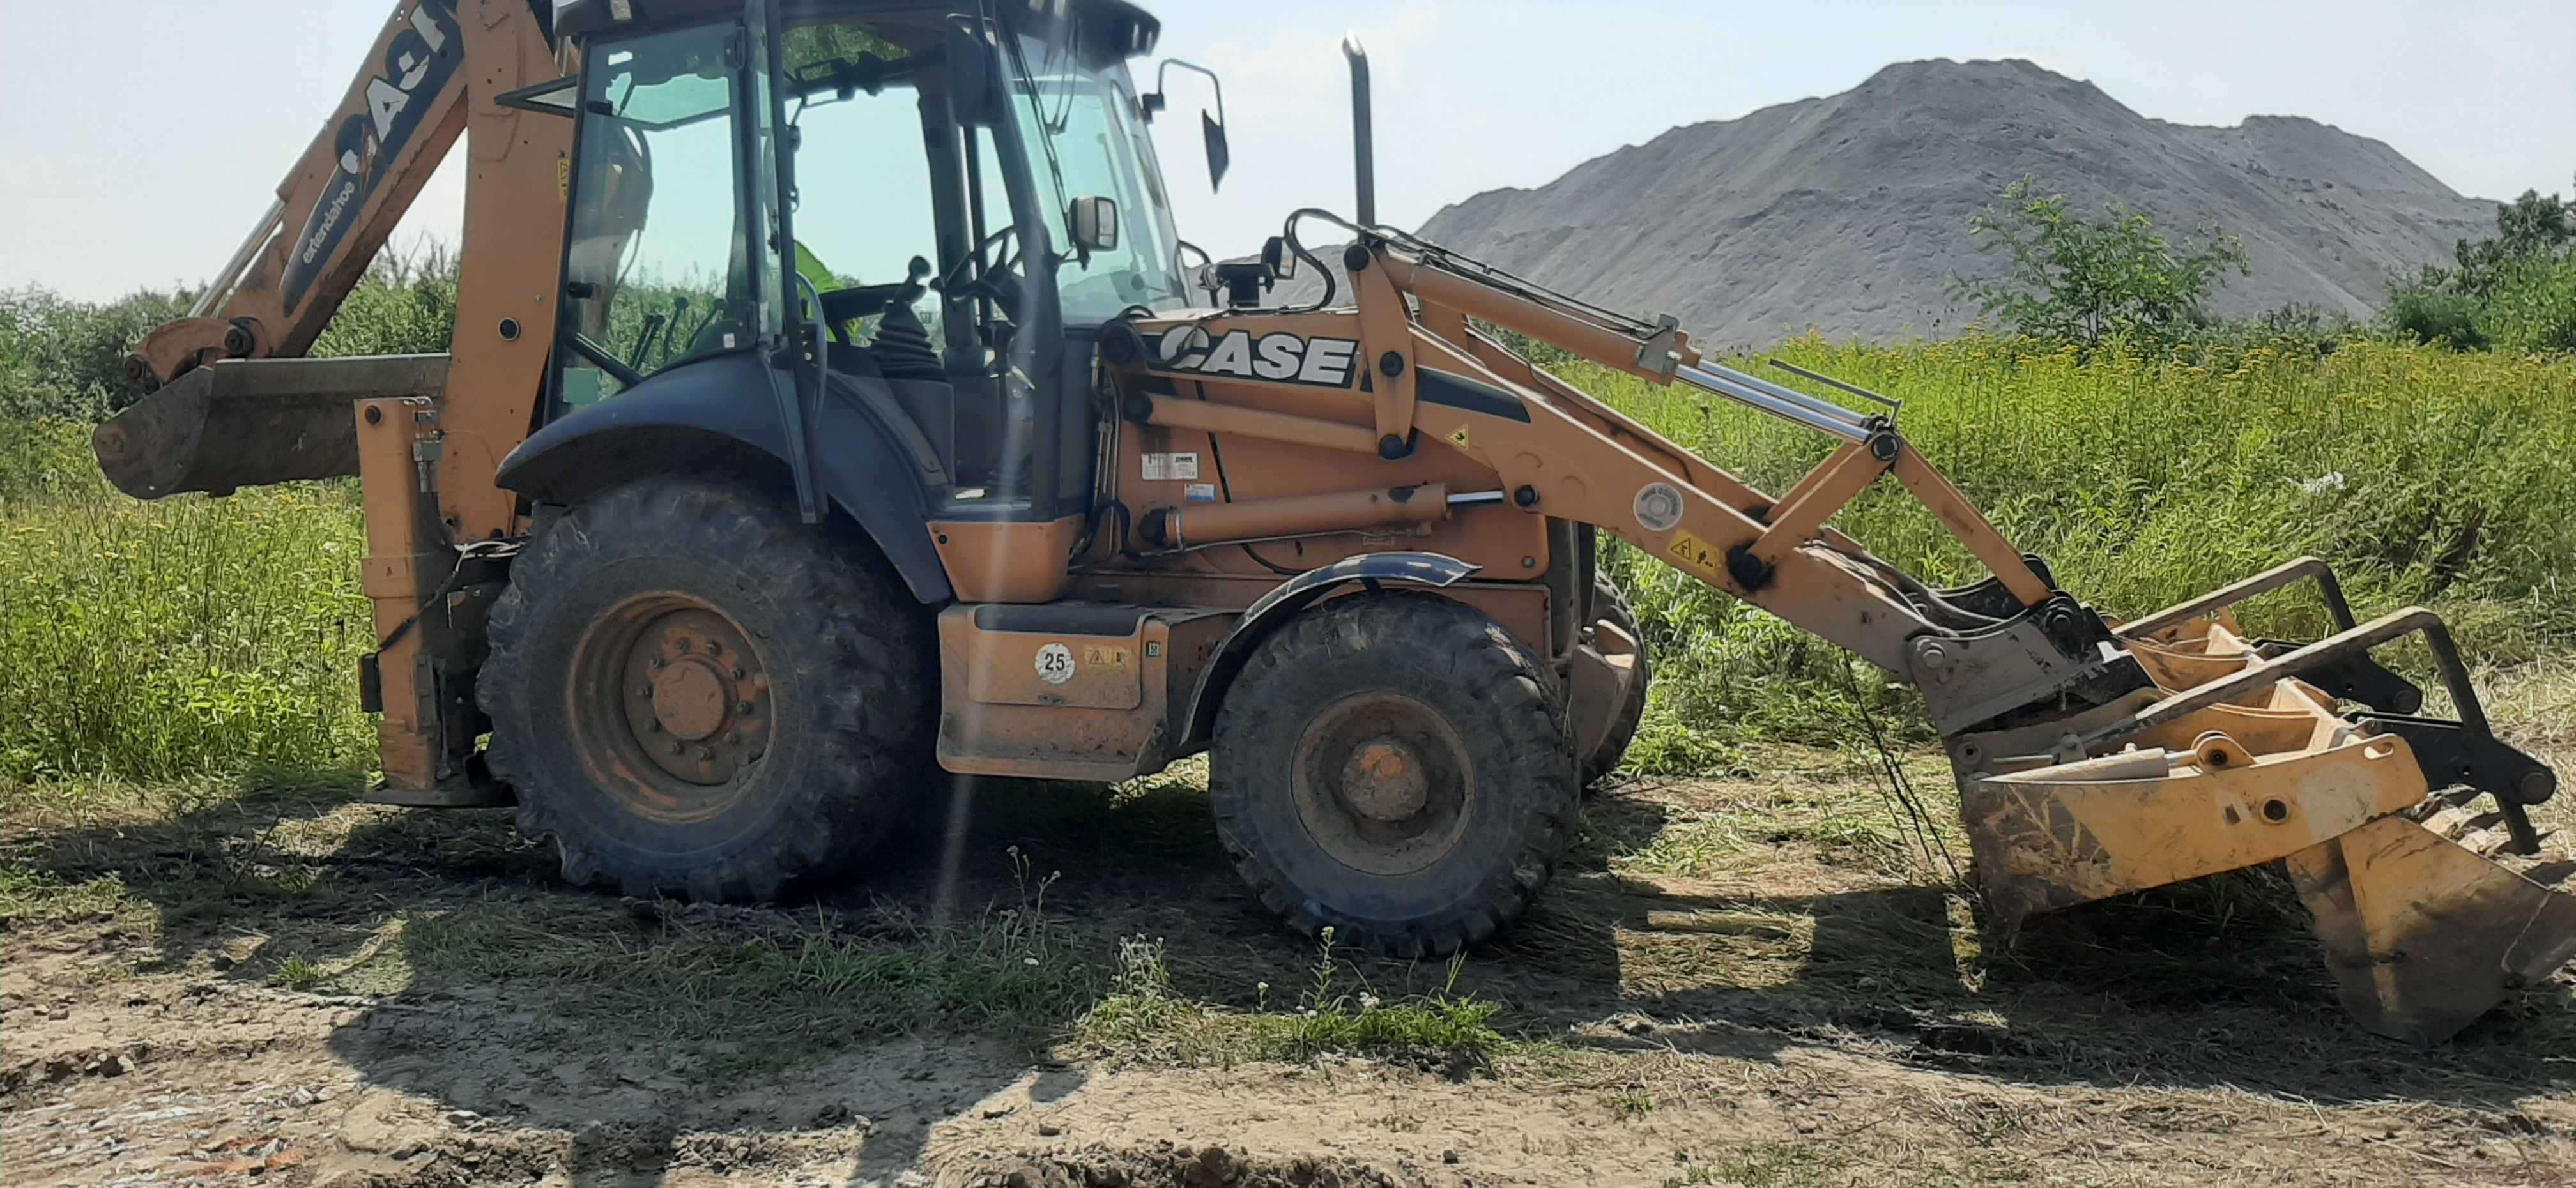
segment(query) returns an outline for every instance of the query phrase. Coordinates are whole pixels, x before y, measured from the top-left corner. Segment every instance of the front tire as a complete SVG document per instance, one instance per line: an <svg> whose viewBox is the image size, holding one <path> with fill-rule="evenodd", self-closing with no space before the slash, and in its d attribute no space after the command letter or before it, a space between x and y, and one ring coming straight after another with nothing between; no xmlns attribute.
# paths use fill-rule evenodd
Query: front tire
<svg viewBox="0 0 2576 1188"><path fill-rule="evenodd" d="M1432 595L1396 593L1343 597L1297 616L1261 645L1228 692L1215 730L1211 796L1219 830L1240 871L1265 905L1309 936L1331 927L1336 940L1394 957L1440 956L1483 939L1521 912L1545 883L1571 838L1576 769L1544 672L1528 649L1493 621L1464 604Z"/></svg>
<svg viewBox="0 0 2576 1188"><path fill-rule="evenodd" d="M931 659L925 617L871 544L855 534L806 526L771 493L721 477L668 476L630 482L569 510L524 549L488 622L491 651L477 686L494 728L487 758L495 776L517 789L521 832L556 843L566 879L644 898L673 893L702 901L757 902L843 869L882 836L928 758Z"/></svg>

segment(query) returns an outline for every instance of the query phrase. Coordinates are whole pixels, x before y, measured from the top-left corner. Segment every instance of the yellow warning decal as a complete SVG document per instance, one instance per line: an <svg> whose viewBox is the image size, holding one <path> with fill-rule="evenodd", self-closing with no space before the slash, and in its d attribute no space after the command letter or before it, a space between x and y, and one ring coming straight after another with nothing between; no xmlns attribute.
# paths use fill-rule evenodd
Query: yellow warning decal
<svg viewBox="0 0 2576 1188"><path fill-rule="evenodd" d="M1132 652L1127 648L1108 645L1086 645L1082 662L1086 665L1098 665L1116 668L1123 668L1132 665Z"/></svg>
<svg viewBox="0 0 2576 1188"><path fill-rule="evenodd" d="M1447 436L1446 440L1460 449L1468 448L1470 444L1469 426L1463 425Z"/></svg>
<svg viewBox="0 0 2576 1188"><path fill-rule="evenodd" d="M1724 580L1726 576L1723 554L1704 541L1685 530L1675 532L1665 552L1673 561L1715 580Z"/></svg>

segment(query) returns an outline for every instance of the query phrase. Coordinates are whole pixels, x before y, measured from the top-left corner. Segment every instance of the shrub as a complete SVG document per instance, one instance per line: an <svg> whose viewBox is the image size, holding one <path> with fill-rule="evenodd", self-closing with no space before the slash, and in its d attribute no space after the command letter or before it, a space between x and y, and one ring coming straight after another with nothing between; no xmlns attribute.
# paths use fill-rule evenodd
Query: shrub
<svg viewBox="0 0 2576 1188"><path fill-rule="evenodd" d="M2247 254L2239 238L2214 230L2198 243L2169 239L2146 215L2115 204L2099 219L2073 212L2065 195L2041 195L2033 178L2026 177L2009 185L1970 225L1984 252L2002 250L2010 260L2003 280L1951 279L1952 294L1976 303L1984 316L2012 334L2091 347L2113 339L2162 344L2184 341L2189 332L2211 321L2205 305L2227 272L2248 272Z"/></svg>
<svg viewBox="0 0 2576 1188"><path fill-rule="evenodd" d="M139 291L115 302L101 304L72 301L42 288L0 291L0 415L22 418L50 417L95 420L131 402L131 391L125 378L124 359L143 336L164 322L184 314L194 295L178 291Z"/></svg>
<svg viewBox="0 0 2576 1188"><path fill-rule="evenodd" d="M2576 204L2529 190L2515 202L2497 207L2497 234L2484 240L2457 242L2453 267L2427 266L2414 275L2391 282L2382 316L2386 329L2403 340L2464 350L2495 348L2523 353L2576 351Z"/></svg>

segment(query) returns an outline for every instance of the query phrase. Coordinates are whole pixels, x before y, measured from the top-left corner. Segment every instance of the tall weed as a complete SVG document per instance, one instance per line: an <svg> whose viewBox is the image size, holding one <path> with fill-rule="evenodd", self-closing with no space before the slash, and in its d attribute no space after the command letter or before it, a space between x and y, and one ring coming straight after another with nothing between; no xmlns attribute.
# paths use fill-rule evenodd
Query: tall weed
<svg viewBox="0 0 2576 1188"><path fill-rule="evenodd" d="M1813 337L1783 344L1776 356L1903 399L1902 430L2023 548L2045 556L2065 588L2112 615L2135 617L2309 552L2332 560L2363 617L2414 602L2442 608L2484 659L2511 662L2567 651L2576 638L2576 521L2567 514L2576 437L2576 361L2353 342L2329 354L2264 347L2173 356L2106 349L2089 356L1979 337L1893 348L1830 343ZM1656 656L1659 701L1696 728L1817 742L1850 737L1856 705L1901 712L1908 698L1843 653L1627 549L1610 561L1630 590ZM1833 440L1716 398L1577 364L1563 375L1766 490L1781 491L1829 453ZM1983 576L1973 559L1900 485L1884 480L1846 510L1835 524L1888 559L1938 584ZM2312 636L2330 627L2319 602L2288 592L2245 608L2251 628L2283 637Z"/></svg>

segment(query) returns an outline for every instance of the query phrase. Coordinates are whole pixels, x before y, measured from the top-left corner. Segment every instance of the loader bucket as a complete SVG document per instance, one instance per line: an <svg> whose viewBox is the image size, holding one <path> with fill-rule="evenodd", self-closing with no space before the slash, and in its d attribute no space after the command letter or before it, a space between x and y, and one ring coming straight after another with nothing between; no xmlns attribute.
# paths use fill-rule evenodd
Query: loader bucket
<svg viewBox="0 0 2576 1188"><path fill-rule="evenodd" d="M110 418L93 433L93 448L105 476L128 495L150 500L185 492L226 494L241 487L288 481L353 476L359 472L353 401L382 397L435 397L444 390L448 360L443 354L322 359L229 360L194 368Z"/></svg>
<svg viewBox="0 0 2576 1188"><path fill-rule="evenodd" d="M2525 813L2556 790L2551 770L2491 736L2475 690L2440 619L2419 607L2355 626L2322 562L2304 560L2114 633L2155 686L2059 719L1952 737L1949 743L1979 883L1993 924L2008 936L2033 914L2222 872L2283 860L2308 910L2346 1007L2367 1030L2419 1043L2442 1043L2517 988L2543 982L2576 955L2576 897L2526 875L2565 877L2576 862L2536 862L2542 841ZM2321 580L2342 632L2305 646L2246 640L2227 613L2232 602L2309 576ZM2414 717L2421 691L2367 657L2368 649L2415 634L2432 647L2459 718ZM2342 698L2371 700L2394 712L2340 710ZM2492 796L2492 810L2473 813L2469 800Z"/></svg>

